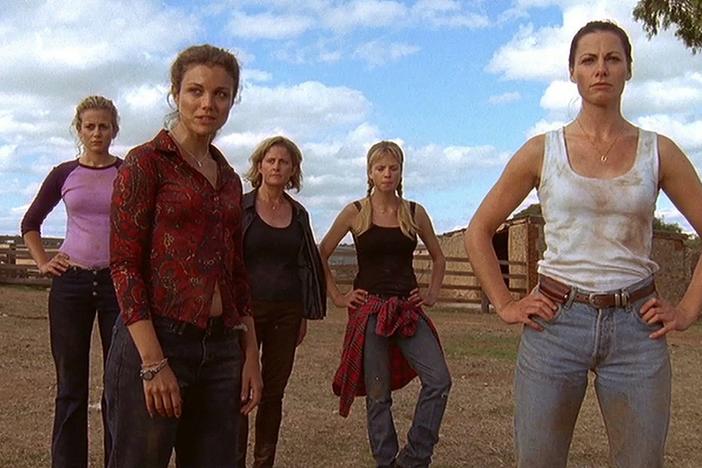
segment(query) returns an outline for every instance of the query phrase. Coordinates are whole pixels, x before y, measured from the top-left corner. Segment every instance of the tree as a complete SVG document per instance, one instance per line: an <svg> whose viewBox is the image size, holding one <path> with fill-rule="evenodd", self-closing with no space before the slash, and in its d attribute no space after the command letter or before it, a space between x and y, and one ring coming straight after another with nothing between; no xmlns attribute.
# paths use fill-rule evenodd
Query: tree
<svg viewBox="0 0 702 468"><path fill-rule="evenodd" d="M653 220L653 230L656 231L668 232L672 233L683 234L688 235L683 232L682 228L679 224L675 223L669 223L665 221L662 217L660 218L656 216Z"/></svg>
<svg viewBox="0 0 702 468"><path fill-rule="evenodd" d="M676 35L694 54L702 50L702 0L639 0L633 11L634 18L638 21L643 22L643 28L650 38L658 33L660 29L666 30L674 23L677 27Z"/></svg>

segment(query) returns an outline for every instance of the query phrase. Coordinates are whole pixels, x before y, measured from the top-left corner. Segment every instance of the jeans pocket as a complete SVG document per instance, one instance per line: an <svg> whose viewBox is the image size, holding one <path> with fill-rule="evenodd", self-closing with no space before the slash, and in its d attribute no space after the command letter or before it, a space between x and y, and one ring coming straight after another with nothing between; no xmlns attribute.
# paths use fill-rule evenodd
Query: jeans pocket
<svg viewBox="0 0 702 468"><path fill-rule="evenodd" d="M533 315L532 314L531 319L543 327L547 327L551 326L556 325L565 314L567 312L567 308L562 304L557 304L557 308L552 318L549 320L544 319L539 316Z"/></svg>
<svg viewBox="0 0 702 468"><path fill-rule="evenodd" d="M641 309L644 304L653 297L657 297L657 292L639 300L632 304L627 307L627 311L634 319L638 324L645 327L650 330L656 330L662 327L662 323L658 322L652 324L648 324L643 318L641 314Z"/></svg>

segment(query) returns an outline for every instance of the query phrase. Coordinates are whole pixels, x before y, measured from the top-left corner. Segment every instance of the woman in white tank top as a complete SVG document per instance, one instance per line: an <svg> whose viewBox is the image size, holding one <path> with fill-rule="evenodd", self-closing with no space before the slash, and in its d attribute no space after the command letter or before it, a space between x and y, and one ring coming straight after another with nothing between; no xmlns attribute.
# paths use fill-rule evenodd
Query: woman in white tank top
<svg viewBox="0 0 702 468"><path fill-rule="evenodd" d="M595 21L584 26L572 39L569 60L570 75L582 99L582 108L576 119L563 128L532 138L515 154L475 214L465 234L465 246L477 277L499 316L507 323L524 324L515 374L515 446L518 466L566 467L573 430L586 388L590 369L595 373L595 388L609 438L611 463L621 467L662 467L670 410L670 365L665 335L672 330L685 330L698 318L702 303L702 268L697 264L691 283L677 306L656 295L652 276L659 268L650 258L653 216L659 187L664 191L699 234L702 230L702 186L691 163L670 139L635 127L621 115L621 94L631 75L631 45L625 32L611 22ZM497 228L536 187L545 220L546 253L539 264L540 286L526 297L516 301L505 286L491 241Z"/></svg>

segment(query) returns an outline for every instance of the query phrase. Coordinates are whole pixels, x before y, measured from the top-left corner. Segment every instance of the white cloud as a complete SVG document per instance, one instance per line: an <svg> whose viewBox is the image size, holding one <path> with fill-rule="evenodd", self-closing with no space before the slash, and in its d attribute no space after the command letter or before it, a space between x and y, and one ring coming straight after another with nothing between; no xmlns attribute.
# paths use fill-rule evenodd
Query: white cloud
<svg viewBox="0 0 702 468"><path fill-rule="evenodd" d="M347 32L355 28L375 28L385 26L398 26L406 20L408 14L408 10L406 6L399 2L387 0L356 0L338 6L328 10L322 18L320 18L324 25L333 30L339 32Z"/></svg>
<svg viewBox="0 0 702 468"><path fill-rule="evenodd" d="M559 28L543 28L536 31L533 25L529 24L520 27L516 35L505 45L499 48L490 61L486 68L488 72L499 74L504 78L512 80L520 79L533 80L548 80L567 77L567 59L568 50L567 33Z"/></svg>
<svg viewBox="0 0 702 468"><path fill-rule="evenodd" d="M418 0L412 7L412 14L416 22L427 22L435 27L442 27L465 28L471 29L487 27L491 22L485 15L463 11L461 3L454 0Z"/></svg>
<svg viewBox="0 0 702 468"><path fill-rule="evenodd" d="M267 82L271 81L273 77L272 73L262 70L253 69L249 68L244 68L242 71L242 82Z"/></svg>
<svg viewBox="0 0 702 468"><path fill-rule="evenodd" d="M643 128L655 131L669 137L688 152L697 152L702 151L702 119L691 121L687 121L676 118L670 115L659 114L639 118L636 123Z"/></svg>
<svg viewBox="0 0 702 468"><path fill-rule="evenodd" d="M363 44L357 48L353 54L354 57L363 60L371 66L378 66L399 60L403 58L416 53L420 51L420 48L414 45L402 43L385 43L381 41L372 41Z"/></svg>
<svg viewBox="0 0 702 468"><path fill-rule="evenodd" d="M516 91L507 92L497 95L493 95L488 98L488 103L495 105L500 105L512 103L521 100L522 97L520 93Z"/></svg>
<svg viewBox="0 0 702 468"><path fill-rule="evenodd" d="M360 91L345 87L330 87L316 81L308 81L296 85L268 87L253 85L245 87L242 91L240 104L234 108L229 124L224 131L230 128L234 130L246 129L256 132L273 128L281 128L293 134L312 135L323 128L328 132L339 126L357 123L363 119L372 105Z"/></svg>
<svg viewBox="0 0 702 468"><path fill-rule="evenodd" d="M304 33L313 26L314 20L310 17L298 15L276 15L268 13L249 15L241 11L235 11L228 26L229 32L235 36L250 39L283 39L295 37Z"/></svg>

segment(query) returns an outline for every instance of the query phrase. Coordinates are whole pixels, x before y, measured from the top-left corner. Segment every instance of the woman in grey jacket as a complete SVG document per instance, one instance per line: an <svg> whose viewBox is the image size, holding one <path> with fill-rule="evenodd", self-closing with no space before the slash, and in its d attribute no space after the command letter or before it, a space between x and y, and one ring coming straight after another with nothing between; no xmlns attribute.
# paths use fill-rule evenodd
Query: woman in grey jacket
<svg viewBox="0 0 702 468"><path fill-rule="evenodd" d="M326 292L322 264L311 230L308 213L303 206L285 192L289 189L300 190L302 177L301 170L302 155L296 144L280 135L262 141L250 157L251 166L246 176L255 189L244 196L243 207L244 257L252 288L253 311L257 340L261 349L262 373L264 388L256 419L254 454L254 467L273 467L281 419L283 394L292 370L296 348L304 339L307 328L306 319L322 319L326 312ZM248 418L244 416L241 423L238 467L245 467L248 432Z"/></svg>

